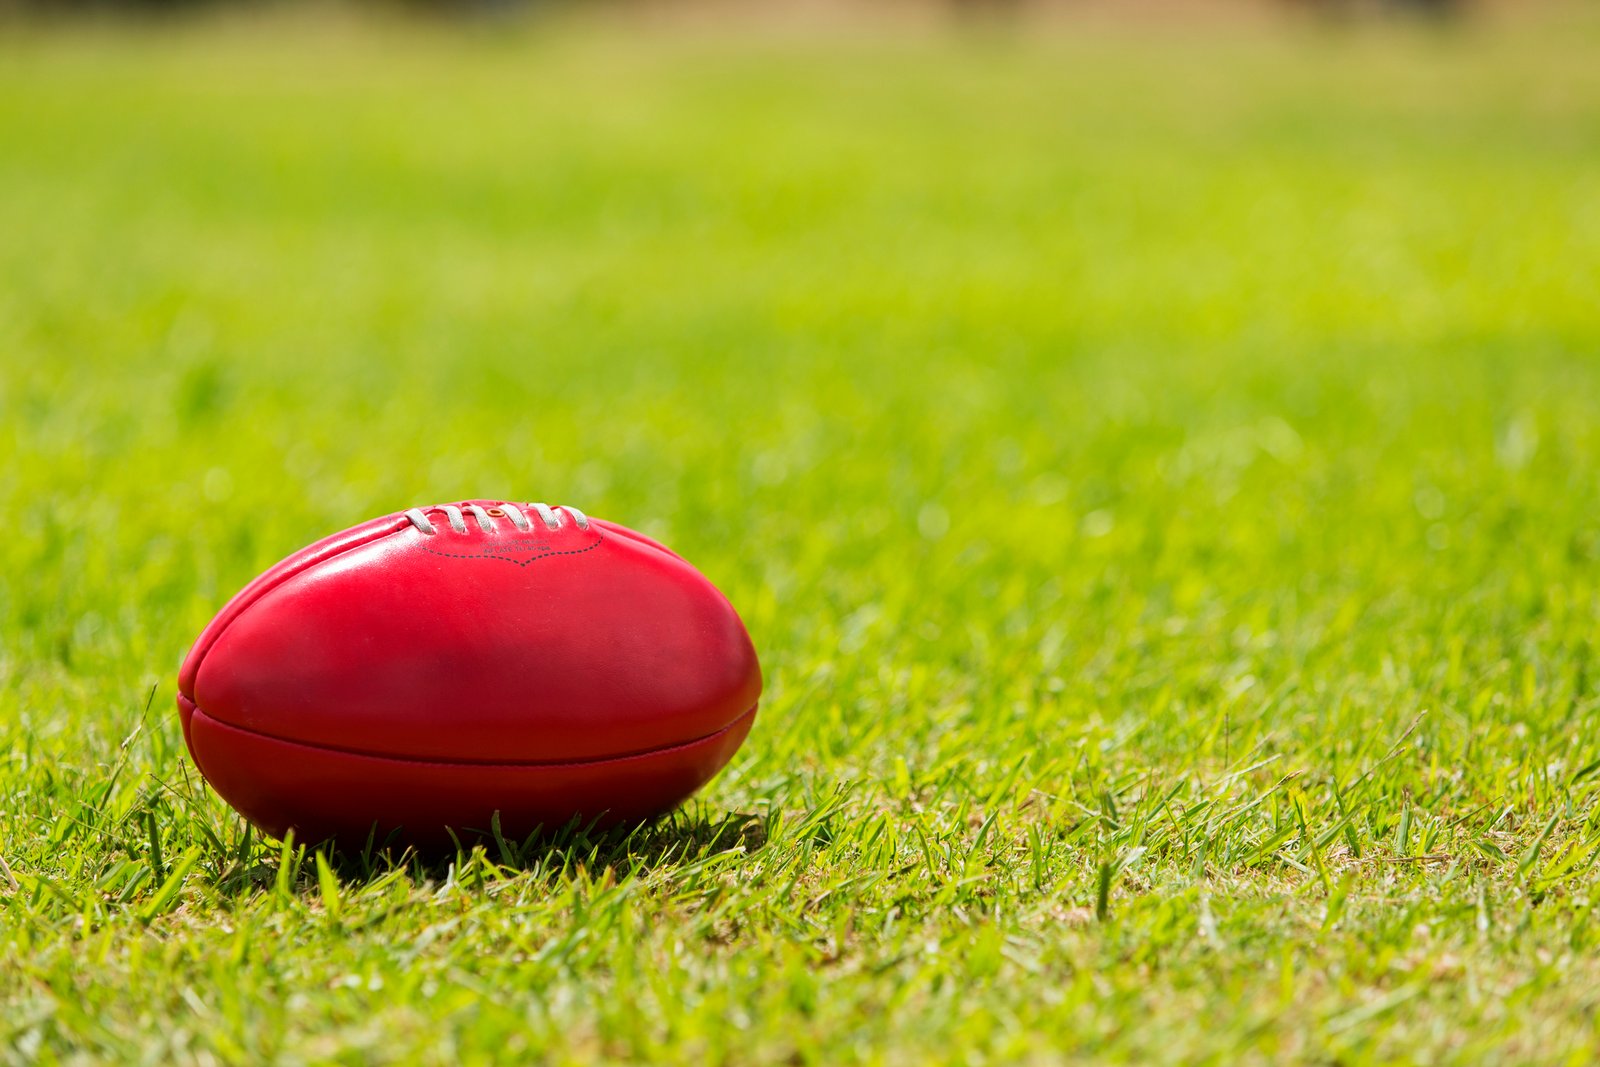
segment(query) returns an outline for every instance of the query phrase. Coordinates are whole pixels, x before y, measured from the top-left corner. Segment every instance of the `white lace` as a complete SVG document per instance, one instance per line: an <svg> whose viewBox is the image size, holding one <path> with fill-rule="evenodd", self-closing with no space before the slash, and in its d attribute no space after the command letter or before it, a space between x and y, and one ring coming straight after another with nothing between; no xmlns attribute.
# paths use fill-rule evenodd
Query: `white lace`
<svg viewBox="0 0 1600 1067"><path fill-rule="evenodd" d="M470 513L481 530L487 534L497 529L491 510L499 512L501 517L509 518L518 531L527 532L533 527L519 506L507 503L488 509L476 504L468 504L463 506L445 505L425 510L443 510L450 528L460 535L468 532L463 512ZM533 503L528 506L534 510L547 529L556 530L562 528L562 512L572 518L579 530L588 530L589 522L587 516L577 508L567 505L549 506L543 503ZM438 530L422 508L412 508L403 513L416 529L425 534L432 535Z"/></svg>

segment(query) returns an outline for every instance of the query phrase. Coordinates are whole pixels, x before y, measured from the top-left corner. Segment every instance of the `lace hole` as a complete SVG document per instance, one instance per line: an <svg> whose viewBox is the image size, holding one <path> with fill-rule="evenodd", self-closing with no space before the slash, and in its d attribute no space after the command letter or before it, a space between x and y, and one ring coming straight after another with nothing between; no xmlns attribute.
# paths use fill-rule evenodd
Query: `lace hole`
<svg viewBox="0 0 1600 1067"><path fill-rule="evenodd" d="M498 507L492 507L485 510L490 517L499 518L506 517L506 512L502 509Z"/></svg>

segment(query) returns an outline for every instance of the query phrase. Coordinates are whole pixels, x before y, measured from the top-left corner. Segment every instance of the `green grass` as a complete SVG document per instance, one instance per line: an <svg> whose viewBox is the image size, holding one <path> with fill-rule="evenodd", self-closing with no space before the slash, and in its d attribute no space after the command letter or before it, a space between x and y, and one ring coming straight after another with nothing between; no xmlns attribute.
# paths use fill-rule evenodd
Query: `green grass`
<svg viewBox="0 0 1600 1067"><path fill-rule="evenodd" d="M1057 31L1037 37L679 31L655 38L599 24L463 32L278 21L149 30L11 33L0 48L0 1046L5 1062L704 1062L1591 1061L1600 1053L1600 692L1600 26L1591 15L1491 32ZM677 817L625 839L579 835L429 867L290 853L251 835L190 769L172 706L177 661L207 618L255 572L321 534L409 505L478 494L569 502L669 540L731 596L761 649L769 687L755 731L727 771Z"/></svg>

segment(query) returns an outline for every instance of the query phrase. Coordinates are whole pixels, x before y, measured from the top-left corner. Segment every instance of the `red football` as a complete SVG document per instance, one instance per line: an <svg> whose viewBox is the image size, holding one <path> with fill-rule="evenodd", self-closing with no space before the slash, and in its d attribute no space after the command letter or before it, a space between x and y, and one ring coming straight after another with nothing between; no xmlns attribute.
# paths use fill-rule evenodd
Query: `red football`
<svg viewBox="0 0 1600 1067"><path fill-rule="evenodd" d="M751 729L761 688L758 660L741 620L722 594L682 558L646 536L566 507L481 500L409 510L355 526L293 554L251 582L204 629L180 670L178 704L189 752L212 787L251 822L276 837L293 828L300 841L407 842L432 847L489 830L495 813L508 839L561 827L576 818L614 823L649 818L679 804L723 767Z"/></svg>

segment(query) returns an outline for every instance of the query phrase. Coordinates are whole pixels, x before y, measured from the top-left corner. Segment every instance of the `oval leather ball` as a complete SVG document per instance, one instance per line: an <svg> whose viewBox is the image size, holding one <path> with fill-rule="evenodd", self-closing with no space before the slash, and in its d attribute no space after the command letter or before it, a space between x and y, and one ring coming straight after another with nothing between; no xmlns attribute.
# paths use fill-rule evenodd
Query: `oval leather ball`
<svg viewBox="0 0 1600 1067"><path fill-rule="evenodd" d="M760 667L745 628L724 595L683 559L641 533L567 509L478 499L378 518L313 544L266 571L232 599L201 634L180 670L178 705L189 752L211 786L252 823L276 837L292 829L300 841L387 842L435 846L489 831L495 814L507 839L558 828L576 819L613 823L657 816L679 804L723 767L751 729L761 688Z"/></svg>

